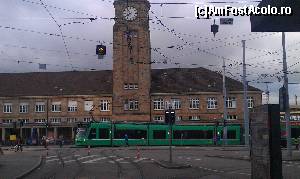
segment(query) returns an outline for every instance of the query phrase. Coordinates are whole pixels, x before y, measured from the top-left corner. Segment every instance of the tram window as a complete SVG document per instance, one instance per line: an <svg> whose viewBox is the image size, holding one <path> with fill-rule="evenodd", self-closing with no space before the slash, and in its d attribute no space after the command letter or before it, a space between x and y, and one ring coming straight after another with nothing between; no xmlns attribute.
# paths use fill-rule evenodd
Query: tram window
<svg viewBox="0 0 300 179"><path fill-rule="evenodd" d="M147 131L145 130L128 130L124 129L126 130L120 129L122 130L118 129L120 130L116 129L114 135L115 133L114 137L117 139L124 139L125 134L127 134L129 139L143 139L141 138L147 139Z"/></svg>
<svg viewBox="0 0 300 179"><path fill-rule="evenodd" d="M212 139L213 135L213 131L209 130L210 131L200 130L177 130L172 133L174 133L173 135L174 139Z"/></svg>
<svg viewBox="0 0 300 179"><path fill-rule="evenodd" d="M99 132L99 139L108 139L109 137L109 130L107 129L101 129L100 127Z"/></svg>
<svg viewBox="0 0 300 179"><path fill-rule="evenodd" d="M154 130L153 133L153 139L166 139L166 131L164 130Z"/></svg>
<svg viewBox="0 0 300 179"><path fill-rule="evenodd" d="M96 129L95 128L91 128L90 131L88 138L89 139L95 139L96 137Z"/></svg>
<svg viewBox="0 0 300 179"><path fill-rule="evenodd" d="M291 128L291 134L292 138L298 138L300 135L300 128Z"/></svg>
<svg viewBox="0 0 300 179"><path fill-rule="evenodd" d="M227 133L227 139L236 139L236 131L232 130L229 130Z"/></svg>

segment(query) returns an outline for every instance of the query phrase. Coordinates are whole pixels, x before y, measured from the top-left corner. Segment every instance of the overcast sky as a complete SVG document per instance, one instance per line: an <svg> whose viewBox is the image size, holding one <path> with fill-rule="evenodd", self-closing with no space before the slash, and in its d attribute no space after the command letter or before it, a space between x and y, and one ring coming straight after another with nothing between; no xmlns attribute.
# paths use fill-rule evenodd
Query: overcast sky
<svg viewBox="0 0 300 179"><path fill-rule="evenodd" d="M82 18L99 17L110 18L114 17L114 11L113 2L109 0L42 0L48 9L44 8L39 0L0 0L0 72L27 72L40 71L38 63L47 64L47 71L92 70L112 69L112 37L113 20L100 19L93 21L86 19L81 20L68 18ZM194 17L194 5L156 5L151 5L150 19L151 46L158 51L152 51L152 61L156 61L151 68L187 67L192 68L201 66L216 71L221 70L222 59L226 59L227 76L241 81L242 67L242 49L241 40L246 40L246 44L247 78L251 85L266 91L266 85L262 82L273 82L268 85L270 92L270 103L278 103L278 89L282 85L281 74L272 77L268 76L279 72L282 68L281 33L251 33L250 17L234 17L234 25L220 25L219 30L215 38L210 31L210 25L213 24L213 19L203 19L199 20ZM287 56L288 66L297 64L287 70L293 72L300 71L299 57L300 41L300 33L287 33L286 38ZM98 59L95 53L95 48L100 42L107 45L107 54L104 59ZM291 104L295 103L294 94L300 95L300 84L290 84L290 92ZM289 74L289 82L294 83L300 83L300 73ZM258 5L249 0L238 3L226 3L233 6ZM172 0L172 2L201 2L196 0L192 1ZM184 16L184 19L171 19L170 16ZM163 0L152 0L149 2L171 2ZM157 18L162 21L165 27L158 23ZM227 4L213 4L221 7ZM216 22L218 25L220 19L216 18ZM57 36L62 33L66 37ZM183 45L186 41L190 45ZM61 25L61 33L58 26ZM164 27L170 28L172 32Z"/></svg>

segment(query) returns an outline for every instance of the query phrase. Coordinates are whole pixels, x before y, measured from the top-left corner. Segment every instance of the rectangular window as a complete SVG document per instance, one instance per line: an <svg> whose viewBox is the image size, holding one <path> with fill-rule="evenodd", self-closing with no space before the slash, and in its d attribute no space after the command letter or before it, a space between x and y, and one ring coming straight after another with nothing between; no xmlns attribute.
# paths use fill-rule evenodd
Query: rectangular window
<svg viewBox="0 0 300 179"><path fill-rule="evenodd" d="M154 99L153 103L154 107L154 110L163 110L164 108L164 101L161 97L160 99Z"/></svg>
<svg viewBox="0 0 300 179"><path fill-rule="evenodd" d="M109 139L109 129L100 128L98 129L99 131L99 139Z"/></svg>
<svg viewBox="0 0 300 179"><path fill-rule="evenodd" d="M90 131L89 136L88 134L88 139L95 139L96 137L96 129L95 128L91 128Z"/></svg>
<svg viewBox="0 0 300 179"><path fill-rule="evenodd" d="M46 119L34 119L34 122L37 123L45 123L46 121Z"/></svg>
<svg viewBox="0 0 300 179"><path fill-rule="evenodd" d="M67 123L73 123L77 122L77 118L67 118L66 121L67 119Z"/></svg>
<svg viewBox="0 0 300 179"><path fill-rule="evenodd" d="M29 123L29 119L18 119L19 122L23 121L25 123Z"/></svg>
<svg viewBox="0 0 300 179"><path fill-rule="evenodd" d="M198 98L194 98L196 99L190 99L190 109L199 109L200 102Z"/></svg>
<svg viewBox="0 0 300 179"><path fill-rule="evenodd" d="M83 122L90 122L91 120L91 118L87 117L85 118L83 118Z"/></svg>
<svg viewBox="0 0 300 179"><path fill-rule="evenodd" d="M172 99L171 98L173 108L176 109L181 109L181 103L180 99L174 99L176 98Z"/></svg>
<svg viewBox="0 0 300 179"><path fill-rule="evenodd" d="M110 105L109 100L100 100L100 111L110 111Z"/></svg>
<svg viewBox="0 0 300 179"><path fill-rule="evenodd" d="M147 139L147 130L138 129L134 130L136 129L117 129L114 131L114 135L115 139L124 139L125 134L127 134L129 140L132 139Z"/></svg>
<svg viewBox="0 0 300 179"><path fill-rule="evenodd" d="M200 120L200 116L189 116L189 120Z"/></svg>
<svg viewBox="0 0 300 179"><path fill-rule="evenodd" d="M154 130L153 133L153 139L166 139L166 131L164 130Z"/></svg>
<svg viewBox="0 0 300 179"><path fill-rule="evenodd" d="M51 108L52 112L61 112L61 102L52 102L52 107Z"/></svg>
<svg viewBox="0 0 300 179"><path fill-rule="evenodd" d="M211 130L175 130L174 132L173 130L173 135L174 139L212 139L213 137L213 131Z"/></svg>
<svg viewBox="0 0 300 179"><path fill-rule="evenodd" d="M93 101L84 101L84 110L87 111L91 111L93 108Z"/></svg>
<svg viewBox="0 0 300 179"><path fill-rule="evenodd" d="M28 113L29 108L29 104L27 103L20 103L19 108L19 112L22 113Z"/></svg>
<svg viewBox="0 0 300 179"><path fill-rule="evenodd" d="M100 122L110 122L111 119L108 117L101 117L100 120Z"/></svg>
<svg viewBox="0 0 300 179"><path fill-rule="evenodd" d="M180 121L184 118L182 116L176 116L176 121Z"/></svg>
<svg viewBox="0 0 300 179"><path fill-rule="evenodd" d="M237 120L237 115L227 115L227 120Z"/></svg>
<svg viewBox="0 0 300 179"><path fill-rule="evenodd" d="M247 97L248 107L249 108L253 108L254 106L254 98L252 97Z"/></svg>
<svg viewBox="0 0 300 179"><path fill-rule="evenodd" d="M68 101L68 112L76 112L77 110L77 101Z"/></svg>
<svg viewBox="0 0 300 179"><path fill-rule="evenodd" d="M126 82L124 85L124 89L128 90L126 89L128 89L128 84Z"/></svg>
<svg viewBox="0 0 300 179"><path fill-rule="evenodd" d="M35 112L45 112L45 107L46 109L45 102L37 102L35 106Z"/></svg>
<svg viewBox="0 0 300 179"><path fill-rule="evenodd" d="M236 108L236 98L234 97L228 97L226 101L226 107L229 108Z"/></svg>
<svg viewBox="0 0 300 179"><path fill-rule="evenodd" d="M61 123L61 118L52 118L50 119L51 123Z"/></svg>
<svg viewBox="0 0 300 179"><path fill-rule="evenodd" d="M4 103L3 106L3 112L6 113L12 113L12 103Z"/></svg>
<svg viewBox="0 0 300 179"><path fill-rule="evenodd" d="M12 123L13 120L11 119L4 119L3 118L2 123Z"/></svg>
<svg viewBox="0 0 300 179"><path fill-rule="evenodd" d="M153 121L158 122L164 122L164 118L161 116L154 116L153 119Z"/></svg>
<svg viewBox="0 0 300 179"><path fill-rule="evenodd" d="M217 99L214 97L208 97L207 100L207 109L216 109L217 107Z"/></svg>
<svg viewBox="0 0 300 179"><path fill-rule="evenodd" d="M138 100L131 99L127 100L129 99L125 100L124 105L124 110L139 110L139 104Z"/></svg>

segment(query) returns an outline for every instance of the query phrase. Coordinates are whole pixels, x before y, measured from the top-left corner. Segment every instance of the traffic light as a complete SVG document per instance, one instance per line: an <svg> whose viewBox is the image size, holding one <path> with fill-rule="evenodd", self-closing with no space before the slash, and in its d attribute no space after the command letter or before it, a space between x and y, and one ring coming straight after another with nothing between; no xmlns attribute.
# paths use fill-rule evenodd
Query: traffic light
<svg viewBox="0 0 300 179"><path fill-rule="evenodd" d="M214 36L215 38L215 36L218 31L219 27L216 23L215 25L215 20L214 19L214 24L212 25L211 26L211 32L213 32Z"/></svg>
<svg viewBox="0 0 300 179"><path fill-rule="evenodd" d="M101 56L106 55L106 46L102 45L97 45L96 48L96 54L99 55L103 55Z"/></svg>
<svg viewBox="0 0 300 179"><path fill-rule="evenodd" d="M168 124L174 124L175 122L176 117L175 112L175 110L166 110L165 113L165 123Z"/></svg>

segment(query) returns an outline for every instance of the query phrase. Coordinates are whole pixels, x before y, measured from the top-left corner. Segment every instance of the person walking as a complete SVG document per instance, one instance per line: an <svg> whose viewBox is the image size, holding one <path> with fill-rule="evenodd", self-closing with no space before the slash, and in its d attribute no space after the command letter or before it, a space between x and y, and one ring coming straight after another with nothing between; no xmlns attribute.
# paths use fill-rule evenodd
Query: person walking
<svg viewBox="0 0 300 179"><path fill-rule="evenodd" d="M124 137L126 146L129 146L128 139L128 135L126 133Z"/></svg>

